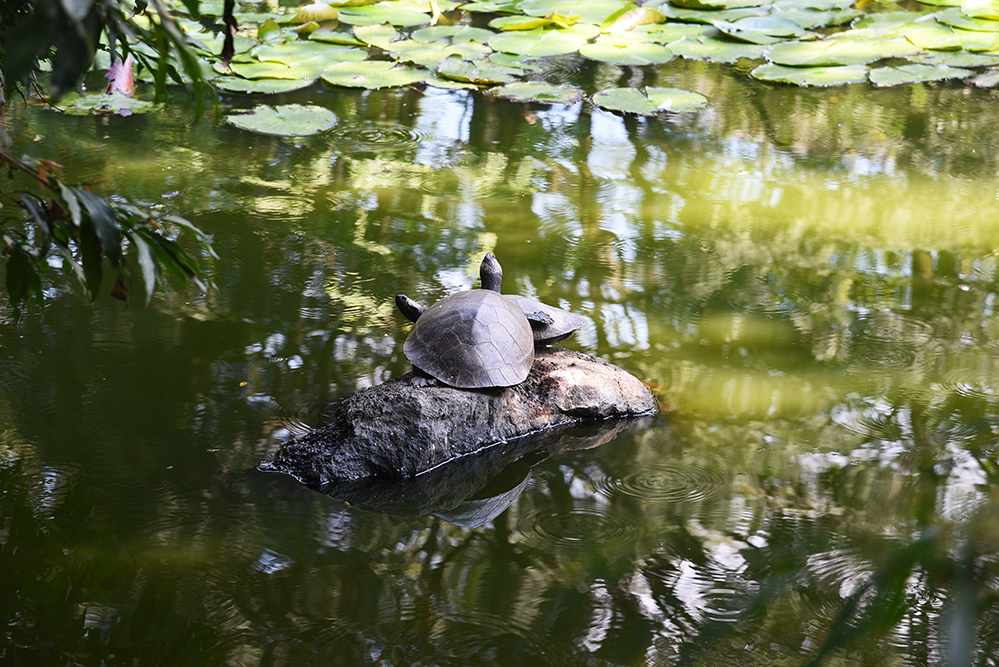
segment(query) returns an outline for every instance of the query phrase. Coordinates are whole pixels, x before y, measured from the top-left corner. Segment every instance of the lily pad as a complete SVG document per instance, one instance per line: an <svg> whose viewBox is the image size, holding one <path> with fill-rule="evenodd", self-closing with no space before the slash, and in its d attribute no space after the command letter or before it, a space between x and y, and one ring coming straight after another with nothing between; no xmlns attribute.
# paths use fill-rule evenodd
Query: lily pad
<svg viewBox="0 0 999 667"><path fill-rule="evenodd" d="M580 101L583 97L583 91L570 85L555 85L542 82L535 82L515 82L491 89L487 92L493 95L520 102L532 102L570 104Z"/></svg>
<svg viewBox="0 0 999 667"><path fill-rule="evenodd" d="M934 21L923 21L904 28L903 33L905 37L915 45L925 49L956 51L961 50L962 44L952 28Z"/></svg>
<svg viewBox="0 0 999 667"><path fill-rule="evenodd" d="M522 0L518 6L519 11L530 16L546 16L554 12L565 16L578 15L578 22L596 25L602 24L606 17L621 7L621 0L586 0L582 2L578 0Z"/></svg>
<svg viewBox="0 0 999 667"><path fill-rule="evenodd" d="M212 83L218 89L226 92L241 93L270 94L285 93L304 88L313 84L316 79L289 80L277 79L247 79L236 77L223 77L215 79Z"/></svg>
<svg viewBox="0 0 999 667"><path fill-rule="evenodd" d="M351 47L317 41L305 40L298 40L282 44L262 45L250 52L258 61L279 63L289 66L315 57L325 57L335 61L354 59L359 51ZM340 54L346 52L353 52L341 59Z"/></svg>
<svg viewBox="0 0 999 667"><path fill-rule="evenodd" d="M412 33L411 38L417 41L429 43L448 38L452 44L471 42L485 43L497 33L481 28L461 25L447 26L438 25L419 29Z"/></svg>
<svg viewBox="0 0 999 667"><path fill-rule="evenodd" d="M354 36L345 32L335 31L320 31L309 34L309 40L314 41L335 44L359 46L363 46L365 44Z"/></svg>
<svg viewBox="0 0 999 667"><path fill-rule="evenodd" d="M111 94L100 92L92 92L83 94L70 93L59 104L57 108L71 115L108 114L116 114L122 116L145 113L160 109L161 106L148 101L138 99L115 93Z"/></svg>
<svg viewBox="0 0 999 667"><path fill-rule="evenodd" d="M804 30L798 25L790 20L769 16L765 17L747 17L734 22L718 21L712 23L716 28L731 37L736 39L754 44L772 44L790 37L799 37L805 34Z"/></svg>
<svg viewBox="0 0 999 667"><path fill-rule="evenodd" d="M276 107L261 105L254 107L249 113L231 114L225 119L232 125L256 133L280 136L309 136L334 127L338 117L331 111L319 106L290 104Z"/></svg>
<svg viewBox="0 0 999 667"><path fill-rule="evenodd" d="M677 41L686 37L696 41L708 32L715 30L708 24L696 24L669 22L662 24L650 24L638 26L630 31L631 36L645 35L661 44L668 44Z"/></svg>
<svg viewBox="0 0 999 667"><path fill-rule="evenodd" d="M580 54L589 59L608 63L635 66L641 66L666 63L673 59L673 54L668 47L658 44L636 39L629 39L627 34L613 35L602 35L592 44L585 44L579 48Z"/></svg>
<svg viewBox="0 0 999 667"><path fill-rule="evenodd" d="M481 44L469 42L464 44L450 45L445 42L433 43L424 43L413 40L401 40L391 44L387 50L399 61L412 63L429 67L434 67L443 60L453 56L459 59L468 61L479 60L493 52L489 47Z"/></svg>
<svg viewBox="0 0 999 667"><path fill-rule="evenodd" d="M709 10L717 10L755 7L768 4L768 0L671 0L672 4L688 9Z"/></svg>
<svg viewBox="0 0 999 667"><path fill-rule="evenodd" d="M767 60L776 64L788 66L820 66L824 67L861 64L865 64L881 59L882 55L877 42L873 41L851 39L831 40L820 41L791 41L779 43L769 47L764 54Z"/></svg>
<svg viewBox="0 0 999 667"><path fill-rule="evenodd" d="M748 59L753 60L762 58L766 46L719 39L707 35L694 39L686 37L668 44L669 49L676 55L686 59L720 63L734 63L741 59Z"/></svg>
<svg viewBox="0 0 999 667"><path fill-rule="evenodd" d="M991 0L969 0L961 4L961 12L971 18L978 18L994 20L999 20L999 6Z"/></svg>
<svg viewBox="0 0 999 667"><path fill-rule="evenodd" d="M866 82L868 78L868 67L862 64L854 65L823 67L792 67L767 63L759 66L750 72L751 76L759 80L793 84L801 86L827 87Z"/></svg>
<svg viewBox="0 0 999 667"><path fill-rule="evenodd" d="M906 57L910 62L929 65L945 65L953 67L981 67L999 64L999 54L986 54L968 53L963 52L937 52L916 54Z"/></svg>
<svg viewBox="0 0 999 667"><path fill-rule="evenodd" d="M389 61L365 61L353 63L339 63L335 64L324 71L321 78L328 84L347 87L374 89L403 86L421 82L431 75L427 70L413 67L397 66L395 62Z"/></svg>
<svg viewBox="0 0 999 667"><path fill-rule="evenodd" d="M302 6L294 15L289 17L280 19L278 23L291 24L304 24L314 21L319 22L335 20L339 17L336 9L327 4L321 3L313 3Z"/></svg>
<svg viewBox="0 0 999 667"><path fill-rule="evenodd" d="M857 18L866 15L862 11L852 8L846 9L819 10L800 7L797 3L777 2L773 7L769 16L783 18L793 22L805 30L813 30L819 28L833 27L845 24Z"/></svg>
<svg viewBox="0 0 999 667"><path fill-rule="evenodd" d="M503 31L517 31L548 27L565 28L570 28L577 22L578 15L563 16L555 11L546 16L540 17L521 15L501 16L489 22L490 27Z"/></svg>
<svg viewBox="0 0 999 667"><path fill-rule="evenodd" d="M999 70L995 69L991 69L971 79L970 82L977 87L982 88L991 88L999 84Z"/></svg>
<svg viewBox="0 0 999 667"><path fill-rule="evenodd" d="M926 65L913 64L896 67L883 67L872 69L870 73L870 79L876 86L883 87L951 79L961 79L973 76L974 72L970 70L942 65Z"/></svg>
<svg viewBox="0 0 999 667"><path fill-rule="evenodd" d="M673 88L647 87L644 92L635 88L615 88L601 91L592 96L592 101L599 106L608 110L647 115L664 111L681 112L691 112L705 107L709 103L707 98L695 92Z"/></svg>
<svg viewBox="0 0 999 667"><path fill-rule="evenodd" d="M455 58L448 58L441 63L436 70L441 77L462 82L485 86L490 85L504 84L514 81L520 72L512 68L468 62Z"/></svg>
<svg viewBox="0 0 999 667"><path fill-rule="evenodd" d="M489 40L489 46L496 50L534 58L567 54L576 51L599 32L597 25L579 24L570 29L557 29L537 28L533 30L501 33Z"/></svg>
<svg viewBox="0 0 999 667"><path fill-rule="evenodd" d="M992 32L999 32L999 21L991 20L968 16L963 10L963 8L953 8L935 13L936 21L960 29L973 31Z"/></svg>
<svg viewBox="0 0 999 667"><path fill-rule="evenodd" d="M388 49L389 44L399 39L401 34L392 26L388 24L373 24L371 25L359 25L354 28L354 35L359 39L368 44L384 49Z"/></svg>
<svg viewBox="0 0 999 667"><path fill-rule="evenodd" d="M655 9L637 6L629 4L608 16L600 26L602 31L610 33L631 31L635 28L642 25L661 24L666 22L666 16Z"/></svg>
<svg viewBox="0 0 999 667"><path fill-rule="evenodd" d="M230 63L230 70L241 77L249 79L274 79L297 80L310 79L314 82L324 70L330 65L331 59L324 57L314 57L296 62L290 65L276 62L252 62L246 63L236 62ZM367 56L362 51L355 54L344 54L348 60L357 60Z"/></svg>
<svg viewBox="0 0 999 667"><path fill-rule="evenodd" d="M346 23L354 25L370 25L387 23L397 26L414 26L429 23L430 19L429 14L393 6L392 2L345 8L340 11L340 21ZM429 1L426 6L429 12Z"/></svg>

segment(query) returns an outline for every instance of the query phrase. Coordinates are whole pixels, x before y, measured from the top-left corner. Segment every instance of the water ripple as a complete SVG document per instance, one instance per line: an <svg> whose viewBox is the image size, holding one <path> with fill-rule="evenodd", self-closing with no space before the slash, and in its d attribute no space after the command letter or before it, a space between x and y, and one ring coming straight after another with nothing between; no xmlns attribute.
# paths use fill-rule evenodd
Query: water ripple
<svg viewBox="0 0 999 667"><path fill-rule="evenodd" d="M333 138L334 144L342 153L354 153L359 152L370 153L411 150L434 138L428 132L395 123L382 121L368 121L351 123L336 127Z"/></svg>
<svg viewBox="0 0 999 667"><path fill-rule="evenodd" d="M640 468L617 471L607 471L605 477L595 479L594 482L599 492L610 497L621 494L641 499L672 502L698 500L715 495L724 484L722 476L699 466L681 463L655 463L653 464L642 464Z"/></svg>
<svg viewBox="0 0 999 667"><path fill-rule="evenodd" d="M574 554L593 548L624 546L637 540L639 533L636 522L624 513L612 507L577 507L565 510L551 509L534 510L520 517L515 538L523 544L552 553Z"/></svg>

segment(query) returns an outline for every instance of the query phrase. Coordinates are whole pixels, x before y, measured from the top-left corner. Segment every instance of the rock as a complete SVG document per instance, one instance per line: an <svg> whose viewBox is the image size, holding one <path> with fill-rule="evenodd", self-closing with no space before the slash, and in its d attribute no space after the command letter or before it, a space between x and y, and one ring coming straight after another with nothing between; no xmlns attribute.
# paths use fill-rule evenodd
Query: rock
<svg viewBox="0 0 999 667"><path fill-rule="evenodd" d="M404 516L423 516L433 514L455 525L470 527L481 525L498 515L517 498L529 480L533 465L555 453L599 447L615 438L623 431L655 419L654 416L605 420L589 420L551 429L487 447L470 456L460 457L411 478L371 477L349 480L336 480L315 488L323 493L369 511Z"/></svg>
<svg viewBox="0 0 999 667"><path fill-rule="evenodd" d="M526 381L508 388L458 389L438 384L427 387L416 386L411 373L346 398L336 411L332 423L286 443L275 460L261 464L260 470L288 473L308 485L317 488L334 481L379 476L409 478L497 443L586 419L604 419L648 414L656 411L656 400L638 379L618 367L591 356L558 347L539 351Z"/></svg>

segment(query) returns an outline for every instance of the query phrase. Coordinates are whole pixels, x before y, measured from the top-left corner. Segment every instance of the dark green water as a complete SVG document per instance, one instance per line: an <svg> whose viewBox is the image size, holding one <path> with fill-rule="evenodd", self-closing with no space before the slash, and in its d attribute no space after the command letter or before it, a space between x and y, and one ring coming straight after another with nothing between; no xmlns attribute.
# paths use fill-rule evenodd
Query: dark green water
<svg viewBox="0 0 999 667"><path fill-rule="evenodd" d="M331 133L298 141L248 134L178 104L159 116L75 119L29 106L9 110L15 149L64 162L65 178L186 216L210 234L219 255L211 294L160 293L146 310L104 298L90 306L53 281L46 307L15 326L6 305L0 331L0 658L2 664L171 665L801 665L818 656L835 665L988 665L999 655L999 515L996 510L999 367L999 119L991 93L957 85L801 90L755 84L737 69L679 63L657 81L708 94L713 104L698 114L635 120L579 106L525 106L436 89L350 94L317 88L280 99L326 105L341 117ZM391 306L400 290L426 303L471 284L479 256L493 250L505 266L505 290L533 295L583 314L590 324L566 345L611 360L654 386L666 409L600 446L517 461L472 497L413 517L369 511L253 469L291 437L322 424L339 398L407 371L401 347L410 326ZM627 79L640 73L564 60L565 78ZM223 106L249 106L247 98L231 97Z"/></svg>

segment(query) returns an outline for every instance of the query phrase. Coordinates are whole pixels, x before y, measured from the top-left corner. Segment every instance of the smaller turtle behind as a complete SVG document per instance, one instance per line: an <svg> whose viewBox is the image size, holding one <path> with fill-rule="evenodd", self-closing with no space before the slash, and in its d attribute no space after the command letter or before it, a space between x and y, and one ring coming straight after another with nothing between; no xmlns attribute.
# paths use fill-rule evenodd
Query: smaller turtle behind
<svg viewBox="0 0 999 667"><path fill-rule="evenodd" d="M434 379L457 388L480 388L513 386L525 380L533 363L533 337L531 328L521 309L499 292L503 271L493 255L487 254L480 267L484 288L460 292L443 298L428 308L424 308L404 295L397 295L396 302L401 312L416 323L404 345L404 353L417 370L422 372L415 381L427 385Z"/></svg>
<svg viewBox="0 0 999 667"><path fill-rule="evenodd" d="M511 300L523 311L531 326L534 339L535 348L540 349L560 342L572 336L575 330L580 328L586 324L585 318L560 308L548 305L530 298L509 294L505 297Z"/></svg>

